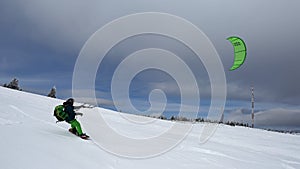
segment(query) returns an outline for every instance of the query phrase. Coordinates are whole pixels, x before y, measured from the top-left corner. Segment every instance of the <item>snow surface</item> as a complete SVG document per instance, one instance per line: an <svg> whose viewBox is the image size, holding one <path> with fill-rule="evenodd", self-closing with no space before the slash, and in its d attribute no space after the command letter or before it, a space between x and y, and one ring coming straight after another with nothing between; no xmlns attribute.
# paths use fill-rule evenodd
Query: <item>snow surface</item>
<svg viewBox="0 0 300 169"><path fill-rule="evenodd" d="M0 87L0 131L1 135L0 144L0 169L7 169L96 169L100 168L111 169L153 169L180 169L184 168L193 169L206 168L204 169L227 168L235 168L239 169L244 168L260 168L264 169L269 168L300 169L300 135L295 135L271 132L263 130L240 127L235 127L220 125L209 141L204 144L199 144L199 135L203 125L200 123L194 124L192 130L183 142L171 150L155 157L144 159L134 159L117 156L101 149L93 139L88 141L80 139L67 131L70 126L66 123L62 123L56 124L52 113L55 106L62 103L64 100L53 99L38 95L8 89ZM158 120L153 123L146 125L138 129L130 127L118 113L100 108L93 108L99 110L105 114L111 125L117 125L116 130L121 133L137 138L162 132L172 124L172 122ZM94 111L82 109L81 112ZM130 116L123 113L123 117ZM80 122L81 117L77 118Z"/></svg>

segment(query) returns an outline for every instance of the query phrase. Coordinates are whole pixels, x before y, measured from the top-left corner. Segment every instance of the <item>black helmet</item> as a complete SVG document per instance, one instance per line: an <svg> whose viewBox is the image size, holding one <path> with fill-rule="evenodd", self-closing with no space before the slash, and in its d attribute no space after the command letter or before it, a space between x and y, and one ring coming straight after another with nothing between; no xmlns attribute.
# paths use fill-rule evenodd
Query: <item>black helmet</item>
<svg viewBox="0 0 300 169"><path fill-rule="evenodd" d="M73 98L69 98L65 103L64 101L64 105L73 105L74 101L74 99Z"/></svg>

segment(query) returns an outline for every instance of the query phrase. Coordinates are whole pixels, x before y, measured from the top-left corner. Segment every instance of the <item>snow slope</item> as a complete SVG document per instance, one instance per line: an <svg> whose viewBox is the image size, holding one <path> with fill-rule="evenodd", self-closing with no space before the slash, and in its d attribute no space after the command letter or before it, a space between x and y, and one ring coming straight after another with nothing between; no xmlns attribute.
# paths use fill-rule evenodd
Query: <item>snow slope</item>
<svg viewBox="0 0 300 169"><path fill-rule="evenodd" d="M199 132L204 124L195 124L191 132L184 141L173 149L156 157L144 159L134 159L118 157L101 149L93 140L87 141L78 138L67 131L69 125L65 123L56 124L52 113L54 106L62 103L62 100L48 98L43 96L12 90L0 87L0 131L1 135L0 144L0 159L1 169L66 169L70 168L75 169L96 169L100 168L115 169L142 169L148 169L152 168L161 169L179 169L183 168L194 169L203 168L207 169L224 168L260 168L264 169L269 168L275 169L280 168L292 169L300 168L300 136L265 131L263 130L240 127L233 127L220 125L211 139L206 144L199 144ZM124 133L137 137L142 134L149 135L156 131L160 131L168 126L172 122L161 121L157 121L152 125L146 125L139 130L130 127L124 122L120 118L119 114L105 109L97 108L106 115L112 124L116 124L118 128L122 128ZM82 110L83 113L93 110Z"/></svg>

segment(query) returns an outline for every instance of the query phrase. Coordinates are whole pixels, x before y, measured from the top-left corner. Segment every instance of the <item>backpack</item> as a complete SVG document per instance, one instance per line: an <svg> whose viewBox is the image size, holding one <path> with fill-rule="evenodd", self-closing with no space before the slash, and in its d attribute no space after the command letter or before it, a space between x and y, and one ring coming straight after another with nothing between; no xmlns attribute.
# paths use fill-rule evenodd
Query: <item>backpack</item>
<svg viewBox="0 0 300 169"><path fill-rule="evenodd" d="M65 120L68 116L68 115L64 110L64 106L63 105L59 105L55 107L54 111L54 115L57 119L58 121L56 122L60 122Z"/></svg>

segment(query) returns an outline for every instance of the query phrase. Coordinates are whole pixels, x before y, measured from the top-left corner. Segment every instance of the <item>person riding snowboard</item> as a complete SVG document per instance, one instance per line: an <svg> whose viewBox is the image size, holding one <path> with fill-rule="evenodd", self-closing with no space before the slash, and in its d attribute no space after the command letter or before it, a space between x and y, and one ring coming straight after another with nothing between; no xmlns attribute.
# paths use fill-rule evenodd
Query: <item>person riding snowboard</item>
<svg viewBox="0 0 300 169"><path fill-rule="evenodd" d="M81 137L82 138L88 138L89 136L82 132L81 126L80 124L75 118L76 115L84 115L81 113L77 113L73 110L76 110L82 108L82 106L73 106L74 102L74 99L72 98L70 98L63 103L64 109L64 110L68 115L66 119L64 120L68 123L71 124L71 129L70 127L69 131Z"/></svg>

